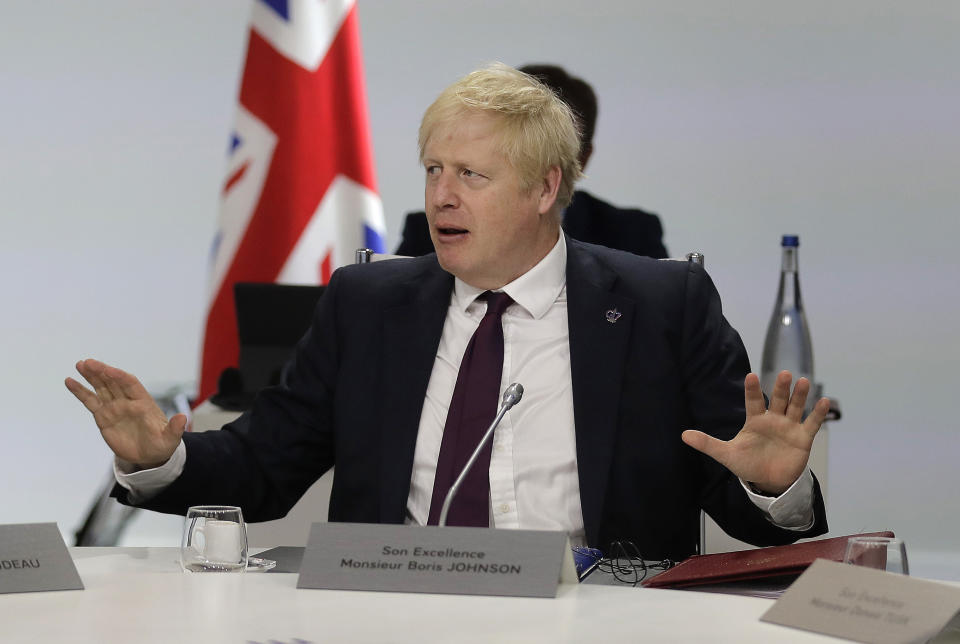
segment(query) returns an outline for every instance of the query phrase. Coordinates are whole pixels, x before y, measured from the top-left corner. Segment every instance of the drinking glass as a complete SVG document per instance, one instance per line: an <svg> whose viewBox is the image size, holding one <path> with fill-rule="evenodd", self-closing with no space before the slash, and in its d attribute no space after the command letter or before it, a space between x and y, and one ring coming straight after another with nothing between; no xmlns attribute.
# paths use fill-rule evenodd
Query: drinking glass
<svg viewBox="0 0 960 644"><path fill-rule="evenodd" d="M853 537L848 539L844 559L844 563L864 566L899 574L909 575L908 561L905 544L902 540L896 538L880 537Z"/></svg>
<svg viewBox="0 0 960 644"><path fill-rule="evenodd" d="M194 506L189 508L186 516L180 552L181 567L187 572L242 572L247 568L248 554L247 536L241 509L236 506Z"/></svg>

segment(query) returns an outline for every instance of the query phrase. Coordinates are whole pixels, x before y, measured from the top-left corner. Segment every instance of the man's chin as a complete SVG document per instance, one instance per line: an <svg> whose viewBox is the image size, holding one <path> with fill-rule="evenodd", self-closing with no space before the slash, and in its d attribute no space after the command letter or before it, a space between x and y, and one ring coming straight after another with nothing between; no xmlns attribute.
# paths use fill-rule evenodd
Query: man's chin
<svg viewBox="0 0 960 644"><path fill-rule="evenodd" d="M453 252L449 249L441 248L437 250L437 259L442 269L456 277L469 284L473 284L475 276L475 268L461 253Z"/></svg>
<svg viewBox="0 0 960 644"><path fill-rule="evenodd" d="M457 257L447 249L441 247L436 249L437 259L441 267L447 272L456 276L465 269L461 261L457 261Z"/></svg>

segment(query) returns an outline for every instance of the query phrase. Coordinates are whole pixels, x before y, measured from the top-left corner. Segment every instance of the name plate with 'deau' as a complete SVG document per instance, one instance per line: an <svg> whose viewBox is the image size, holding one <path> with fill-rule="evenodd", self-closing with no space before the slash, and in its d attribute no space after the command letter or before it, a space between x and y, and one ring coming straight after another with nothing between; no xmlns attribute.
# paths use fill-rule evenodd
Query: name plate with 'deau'
<svg viewBox="0 0 960 644"><path fill-rule="evenodd" d="M82 590L84 587L60 533L55 523L0 524L0 593L13 593L60 590Z"/></svg>
<svg viewBox="0 0 960 644"><path fill-rule="evenodd" d="M335 523L313 523L301 566L297 588L538 597L555 597L559 583L576 583L576 574L567 537L564 532L476 528Z"/></svg>

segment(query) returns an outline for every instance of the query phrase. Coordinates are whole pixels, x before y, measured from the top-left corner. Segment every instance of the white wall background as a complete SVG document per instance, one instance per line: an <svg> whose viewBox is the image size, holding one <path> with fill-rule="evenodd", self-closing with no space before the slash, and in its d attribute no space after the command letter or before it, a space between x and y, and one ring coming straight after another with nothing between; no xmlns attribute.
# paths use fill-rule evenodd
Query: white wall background
<svg viewBox="0 0 960 644"><path fill-rule="evenodd" d="M403 212L422 205L422 176L416 162L415 136L420 114L443 86L486 61L559 63L593 83L601 100L596 151L583 186L618 204L640 206L661 213L672 253L700 249L756 365L775 292L781 233L800 233L802 285L815 344L817 375L843 404L845 418L831 427L831 534L890 528L900 533L920 560L960 559L960 442L955 409L960 359L957 255L960 130L960 4L950 0L811 0L802 4L756 0L483 2L360 0L360 14L377 169L392 248L397 241ZM66 534L77 527L110 459L90 419L61 385L77 359L93 355L138 373L151 388L195 378L207 257L247 34L248 3L237 0L5 2L0 10L0 366L0 523L56 520ZM177 543L179 519L141 516L129 538L164 546Z"/></svg>

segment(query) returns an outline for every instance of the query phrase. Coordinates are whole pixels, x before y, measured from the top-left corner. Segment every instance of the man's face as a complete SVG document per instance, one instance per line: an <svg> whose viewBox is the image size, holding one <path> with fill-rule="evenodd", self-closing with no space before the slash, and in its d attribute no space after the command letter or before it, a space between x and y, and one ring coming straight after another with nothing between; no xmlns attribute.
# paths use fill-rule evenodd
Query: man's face
<svg viewBox="0 0 960 644"><path fill-rule="evenodd" d="M523 190L518 174L497 147L497 118L475 111L439 125L425 145L422 161L426 171L425 206L432 239L441 267L476 288L495 289L519 277L543 258L557 241L559 228L556 217L550 210L556 199L556 189L550 187L550 181L541 181L529 190ZM559 183L559 170L555 170L556 178Z"/></svg>

